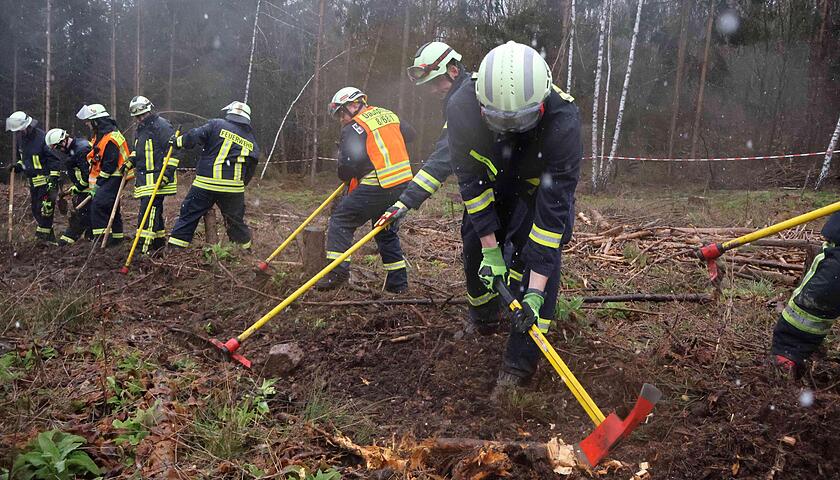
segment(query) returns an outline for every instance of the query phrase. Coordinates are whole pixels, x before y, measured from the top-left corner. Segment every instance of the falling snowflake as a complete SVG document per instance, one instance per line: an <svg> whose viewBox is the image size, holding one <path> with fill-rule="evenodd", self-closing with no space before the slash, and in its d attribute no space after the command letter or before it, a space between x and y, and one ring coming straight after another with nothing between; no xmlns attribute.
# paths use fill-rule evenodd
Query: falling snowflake
<svg viewBox="0 0 840 480"><path fill-rule="evenodd" d="M808 389L804 389L800 394L798 400L800 406L807 408L812 406L814 402L814 392Z"/></svg>

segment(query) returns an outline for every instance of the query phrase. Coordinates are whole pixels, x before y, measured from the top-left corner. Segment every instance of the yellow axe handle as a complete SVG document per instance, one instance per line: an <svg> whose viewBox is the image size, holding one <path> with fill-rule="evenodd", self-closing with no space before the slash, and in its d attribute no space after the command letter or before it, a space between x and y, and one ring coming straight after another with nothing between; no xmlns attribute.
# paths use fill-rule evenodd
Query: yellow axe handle
<svg viewBox="0 0 840 480"><path fill-rule="evenodd" d="M834 213L840 211L840 201L812 211L764 228L743 236L728 241L722 244L722 250L726 251L782 231Z"/></svg>

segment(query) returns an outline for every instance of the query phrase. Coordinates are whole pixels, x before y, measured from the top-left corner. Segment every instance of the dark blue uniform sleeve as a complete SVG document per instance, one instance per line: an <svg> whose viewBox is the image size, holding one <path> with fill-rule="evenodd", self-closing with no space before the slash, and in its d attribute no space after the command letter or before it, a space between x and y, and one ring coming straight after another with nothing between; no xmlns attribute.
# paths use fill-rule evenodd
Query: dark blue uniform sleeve
<svg viewBox="0 0 840 480"><path fill-rule="evenodd" d="M361 178L374 169L367 152L366 143L367 135L364 129L354 122L343 127L341 131L341 137L339 146L338 165L338 176L342 181L347 182L354 178Z"/></svg>
<svg viewBox="0 0 840 480"><path fill-rule="evenodd" d="M156 132L156 136L153 140L154 143L159 145L166 146L169 139L176 132L169 122L159 118ZM173 151L166 168L164 175L168 182L173 182L175 177L176 170L179 165L179 160L176 156L176 153L173 148ZM163 150L168 152L168 147Z"/></svg>
<svg viewBox="0 0 840 480"><path fill-rule="evenodd" d="M833 243L840 246L840 211L831 215L828 220L821 232L822 236L829 242Z"/></svg>
<svg viewBox="0 0 840 480"><path fill-rule="evenodd" d="M434 150L419 171L415 175L404 192L400 195L400 201L410 208L417 209L440 188L442 184L452 173L452 167L450 161L448 130L445 125L443 130L435 145Z"/></svg>
<svg viewBox="0 0 840 480"><path fill-rule="evenodd" d="M178 142L178 146L182 148L189 149L194 147L197 145L206 145L210 139L215 127L213 120L199 127L193 128L179 138Z"/></svg>
<svg viewBox="0 0 840 480"><path fill-rule="evenodd" d="M524 262L530 270L549 277L559 266L557 252L570 235L573 222L574 196L579 176L579 172L582 155L582 146L578 108L573 104L568 104L550 125L545 126L541 134L542 141L541 152L547 163L541 177L535 200L535 215L528 241L523 251Z"/></svg>
<svg viewBox="0 0 840 480"><path fill-rule="evenodd" d="M489 157L493 142L493 136L483 123L477 101L473 95L463 95L463 88L453 98L447 106L448 142L451 155L452 168L457 177L461 196L473 228L480 237L495 233L500 227L500 222L495 209L495 176L493 164Z"/></svg>
<svg viewBox="0 0 840 480"><path fill-rule="evenodd" d="M49 176L57 180L60 176L60 173L62 169L61 166L62 165L60 160L57 156L52 149L45 144L41 155L43 159L46 159L46 165L49 172Z"/></svg>

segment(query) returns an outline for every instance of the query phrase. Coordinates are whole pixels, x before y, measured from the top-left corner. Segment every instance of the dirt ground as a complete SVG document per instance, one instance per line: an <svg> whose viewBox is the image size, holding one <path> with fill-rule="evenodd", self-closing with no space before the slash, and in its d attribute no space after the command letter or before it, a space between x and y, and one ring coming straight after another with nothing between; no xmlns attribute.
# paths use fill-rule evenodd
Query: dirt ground
<svg viewBox="0 0 840 480"><path fill-rule="evenodd" d="M58 429L85 437L85 449L109 478L331 478L323 472L337 471L345 478L610 478L631 479L645 462L650 478L697 479L735 478L788 479L838 478L840 465L836 440L840 435L840 346L832 335L801 380L782 378L767 362L768 347L778 310L802 272L806 252L800 247L748 247L733 255L748 260L726 260L723 286L717 292L689 248L738 230L701 231L693 227L752 228L831 202L833 195L796 192L690 192L634 191L579 197L575 239L565 248L560 316L547 337L603 411L625 416L645 382L654 383L665 394L652 415L597 468L558 475L547 463L510 445L442 452L428 446L443 438L542 443L556 437L569 444L578 443L594 426L547 362L543 362L533 384L494 403L490 398L507 334L480 336L464 332L465 306L456 304L465 291L459 258L460 205L451 185L408 219L400 233L410 267L411 290L398 296L382 292L383 271L373 245L354 256L352 285L331 293L310 292L249 339L240 351L255 363L251 372L219 359L205 339L234 337L304 282L297 244L283 253L267 276L253 269L333 188L333 179L310 191L298 180L249 187L247 220L254 232L255 253L247 253L228 243L206 247L200 234L190 250L137 258L128 277L118 273L129 246L100 250L86 241L64 249L35 244L24 195L18 196L15 243L0 242L0 465L6 469L40 431ZM712 302L665 302L579 303L578 297L627 293L711 294ZM301 364L290 373L276 377L263 368L271 345L295 341L304 353ZM819 241L818 224L784 233L785 239ZM177 198L167 200L167 225L171 227L189 178ZM375 299L432 299L432 304L375 304ZM126 200L126 224L136 223L136 201ZM371 451L394 461L372 464Z"/></svg>

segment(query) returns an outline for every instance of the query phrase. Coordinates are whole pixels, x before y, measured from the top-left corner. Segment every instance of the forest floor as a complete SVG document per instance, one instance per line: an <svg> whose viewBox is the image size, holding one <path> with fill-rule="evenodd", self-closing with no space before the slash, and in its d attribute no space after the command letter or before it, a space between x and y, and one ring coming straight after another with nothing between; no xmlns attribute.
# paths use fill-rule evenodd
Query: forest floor
<svg viewBox="0 0 840 480"><path fill-rule="evenodd" d="M400 232L410 269L411 289L398 296L381 291L384 274L373 244L354 256L352 285L333 292L310 292L258 332L239 350L255 363L252 371L219 359L205 339L234 337L304 282L297 244L283 253L267 276L253 269L333 188L331 179L312 191L296 180L249 187L247 219L254 233L255 253L247 253L227 243L204 247L201 233L190 250L137 258L128 277L118 273L129 246L98 250L85 241L64 250L35 243L23 192L18 198L17 242L0 244L0 478L40 432L55 429L83 436L84 449L109 478L253 478L306 479L355 478L468 479L623 478L662 478L685 479L742 478L838 478L840 457L835 443L840 436L840 346L832 335L801 380L784 379L768 364L768 347L778 310L803 272L803 248L747 247L726 256L723 286L715 292L703 265L689 255L689 248L829 203L833 196L808 192L677 192L640 190L579 197L575 239L565 249L559 318L547 337L603 411L626 415L646 381L659 387L665 395L651 416L596 469L575 468L567 475L554 474L549 463L503 442L580 442L594 426L553 370L543 361L532 385L494 403L490 398L507 334L480 337L463 331L466 307L445 302L463 298L459 232L461 208L452 184L412 215ZM626 293L696 293L713 295L710 302L581 304L580 297ZM296 341L304 358L293 372L275 377L263 367L271 345ZM443 451L439 439L497 440L504 443ZM785 233L784 238L820 242L817 224ZM434 299L433 304L375 304L376 299ZM136 201L126 200L126 225L136 223ZM179 200L167 200L167 226L172 227ZM361 300L359 305L335 305L348 300ZM190 179L182 179L180 200Z"/></svg>

